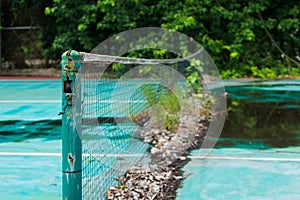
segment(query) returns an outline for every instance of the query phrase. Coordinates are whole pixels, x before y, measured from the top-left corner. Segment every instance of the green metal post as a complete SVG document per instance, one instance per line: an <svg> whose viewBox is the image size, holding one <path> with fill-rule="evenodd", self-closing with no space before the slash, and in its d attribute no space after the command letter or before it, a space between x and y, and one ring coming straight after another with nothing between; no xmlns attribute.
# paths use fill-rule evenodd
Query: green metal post
<svg viewBox="0 0 300 200"><path fill-rule="evenodd" d="M62 114L62 200L82 200L82 147L81 140L76 129L74 125L72 109L73 105L72 101L74 97L76 77L81 66L81 56L79 52L72 50L65 52L62 56L62 110L60 114Z"/></svg>

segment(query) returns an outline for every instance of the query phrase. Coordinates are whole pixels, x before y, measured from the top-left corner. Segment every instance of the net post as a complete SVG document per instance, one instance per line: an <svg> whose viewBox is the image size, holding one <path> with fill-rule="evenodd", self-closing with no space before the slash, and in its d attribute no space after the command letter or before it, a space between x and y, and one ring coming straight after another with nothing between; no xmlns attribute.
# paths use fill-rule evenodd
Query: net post
<svg viewBox="0 0 300 200"><path fill-rule="evenodd" d="M82 200L82 145L81 140L77 131L74 125L72 109L73 105L72 101L75 94L76 76L78 75L78 71L81 67L81 55L78 51L70 50L62 54L62 63L61 61L62 69L62 110L60 113L62 116L62 200Z"/></svg>

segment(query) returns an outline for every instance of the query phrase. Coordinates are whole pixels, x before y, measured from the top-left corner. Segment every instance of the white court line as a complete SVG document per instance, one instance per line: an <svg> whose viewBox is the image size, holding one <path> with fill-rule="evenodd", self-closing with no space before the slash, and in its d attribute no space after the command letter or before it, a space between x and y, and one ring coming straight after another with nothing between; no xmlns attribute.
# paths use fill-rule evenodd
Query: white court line
<svg viewBox="0 0 300 200"><path fill-rule="evenodd" d="M150 155L147 154L83 154L83 156L92 156L107 157L146 157Z"/></svg>
<svg viewBox="0 0 300 200"><path fill-rule="evenodd" d="M60 153L45 153L29 152L0 152L0 156L42 156L57 157L61 157L62 154Z"/></svg>
<svg viewBox="0 0 300 200"><path fill-rule="evenodd" d="M61 100L0 100L0 103L61 103ZM142 100L90 100L92 101L87 101L93 103L97 102L110 103L116 102L127 103L131 102L134 103L143 103L148 101Z"/></svg>
<svg viewBox="0 0 300 200"><path fill-rule="evenodd" d="M231 160L241 160L258 161L287 161L300 162L300 158L284 158L266 157L250 157L232 156L199 156L188 156L188 158L195 159L214 159Z"/></svg>
<svg viewBox="0 0 300 200"><path fill-rule="evenodd" d="M63 155L60 153L51 153L43 152L39 153L35 152L0 152L0 156L43 156L56 157L60 157ZM147 156L147 154L83 154L83 156L91 156L108 157L121 157L119 156L126 157L140 157Z"/></svg>
<svg viewBox="0 0 300 200"><path fill-rule="evenodd" d="M260 161L283 161L296 162L300 162L300 158L282 158L262 157L254 157L226 156L204 156L206 157L200 156L187 156L188 158L195 159L216 159L227 160L241 160ZM0 152L0 156L43 156L56 157L60 157L63 155L60 153L47 153L27 152ZM119 156L126 157L145 157L149 155L145 154L83 154L83 156L90 156L109 157L121 157Z"/></svg>
<svg viewBox="0 0 300 200"><path fill-rule="evenodd" d="M62 101L60 100L0 100L0 103L59 103Z"/></svg>

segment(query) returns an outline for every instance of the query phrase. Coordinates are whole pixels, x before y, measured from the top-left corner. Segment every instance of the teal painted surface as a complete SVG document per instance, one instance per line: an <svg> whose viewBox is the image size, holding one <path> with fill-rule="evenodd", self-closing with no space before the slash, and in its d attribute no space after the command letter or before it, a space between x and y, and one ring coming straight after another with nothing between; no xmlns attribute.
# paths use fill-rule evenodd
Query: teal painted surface
<svg viewBox="0 0 300 200"><path fill-rule="evenodd" d="M63 115L62 122L62 173L63 195L62 199L66 200L80 200L82 197L82 183L81 150L81 140L78 135L76 129L72 127L73 122L72 118L66 116L72 112L72 108L66 108L66 114Z"/></svg>
<svg viewBox="0 0 300 200"><path fill-rule="evenodd" d="M62 118L58 114L61 109L60 105L61 93L61 83L58 81L51 81L47 80L45 81L0 81L0 121L13 120L46 120L50 119L55 120Z"/></svg>
<svg viewBox="0 0 300 200"><path fill-rule="evenodd" d="M177 199L184 200L205 200L226 199L230 200L249 199L287 199L300 199L300 192L298 186L300 179L300 162L272 161L227 160L216 159L193 159L182 169L185 171L184 175L188 176L183 182L183 188L179 189ZM275 148L273 152L269 150L255 151L230 148L231 149L214 149L211 155L224 156L254 157L258 157L293 158L299 158L300 149L279 149L282 151L288 151L298 152L298 154L281 152L273 153L276 152ZM195 150L193 154L199 154Z"/></svg>
<svg viewBox="0 0 300 200"><path fill-rule="evenodd" d="M275 103L284 102L299 101L300 97L300 79L296 80L291 80L271 81L267 81L263 82L259 81L223 81L226 86L226 91L231 94L230 99L239 100L246 100L252 102Z"/></svg>
<svg viewBox="0 0 300 200"><path fill-rule="evenodd" d="M28 100L60 100L61 98L61 84L59 81L55 80L11 80L1 81L0 79L0 100L23 100L21 101Z"/></svg>
<svg viewBox="0 0 300 200"><path fill-rule="evenodd" d="M81 140L78 134L77 130L74 126L73 117L73 105L72 100L74 99L75 87L76 83L75 81L77 73L73 72L80 69L81 61L81 57L79 53L74 51L66 52L62 55L62 114L62 174L62 200L82 200L82 147ZM64 83L67 81L71 81L72 93L67 93L64 88Z"/></svg>
<svg viewBox="0 0 300 200"><path fill-rule="evenodd" d="M300 199L298 186L299 182L300 167L298 163L292 162L284 162L242 161L234 160L230 161L218 160L211 160L207 159L205 165L197 160L191 163L190 174L184 183L181 191L187 188L186 192L192 196L180 196L182 193L177 197L179 199L209 199ZM1 110L14 110L14 106L8 109L9 103L0 103L0 152L46 152L61 153L61 126L59 122L61 117L57 115L61 108L61 81L14 81L1 81L0 88L0 98L6 100L14 96L19 99L23 97L30 99L56 100L58 102L49 104L46 110L44 108L45 104L35 103L24 103L20 106L33 106L39 110L44 112L32 112L31 108L22 114L14 114L21 121L5 121L7 114ZM6 200L15 199L29 200L34 199L48 199L52 200L61 199L62 193L61 189L62 185L61 180L62 176L61 169L62 162L60 157L47 156L43 157L23 156L0 156L0 176L1 180L0 185L0 199ZM214 156L270 157L299 158L299 147L295 146L280 148L273 148L261 146L259 140L255 145L249 144L249 140L239 140L232 138L233 145L225 148L224 145L219 147L209 155ZM286 88L292 84L299 83L294 81L287 81L288 86L284 86L285 82L282 82L282 87ZM53 116L57 117L56 120L45 120ZM10 93L3 93L3 91L10 87ZM13 112L11 112L11 119L15 118ZM44 121L34 120L34 116L37 119L44 119ZM20 92L24 95L19 96L15 94ZM28 120L30 115L34 121ZM295 102L288 105L296 106ZM47 87L49 83L52 87ZM35 90L43 92L41 94ZM191 184L186 186L186 182ZM246 194L250 198L245 198ZM43 87L48 89L44 91ZM196 151L193 155L197 155ZM268 83L261 83L268 85ZM185 169L189 167L188 164Z"/></svg>
<svg viewBox="0 0 300 200"><path fill-rule="evenodd" d="M61 156L31 156L17 155L13 156L5 155L1 153L50 153L61 154L61 118L57 115L60 110L61 88L61 81L46 81L0 81L0 172L0 200L20 199L25 200L38 200L42 199L53 200L61 199L62 176L61 171Z"/></svg>
<svg viewBox="0 0 300 200"><path fill-rule="evenodd" d="M177 199L300 199L300 193L297 186L300 180L300 176L299 172L300 166L300 162L272 161L250 161L233 159L235 160L209 159L193 159L189 164L184 167L185 174L189 176L183 182L183 188L179 189ZM253 158L299 158L300 148L293 147L295 148L287 148L264 150L247 150L231 148L225 149L214 149L209 156L229 156ZM193 151L192 155L198 155L198 151Z"/></svg>
<svg viewBox="0 0 300 200"><path fill-rule="evenodd" d="M226 89L229 95L228 105L232 113L229 113L221 136L216 146L210 153L206 159L192 158L190 162L183 168L185 179L177 194L177 200L207 200L224 199L228 200L251 199L259 200L272 199L300 199L300 191L298 187L300 179L300 144L299 140L300 136L299 118L300 92L300 80L284 80L282 81L225 81ZM201 155L199 150L194 150L190 155L195 156ZM244 117L237 123L233 123L229 120L239 120L235 117ZM288 159L284 161L280 159Z"/></svg>
<svg viewBox="0 0 300 200"><path fill-rule="evenodd" d="M57 200L61 199L61 156L6 156L0 155L1 162L0 163L0 199L3 200L19 199L26 200L39 200L43 199L52 200ZM50 152L57 153L61 152L61 140L53 139L52 141L51 136L47 137L38 136L38 138L26 139L15 141L4 141L0 138L0 152L30 152L34 153L39 152Z"/></svg>
<svg viewBox="0 0 300 200"><path fill-rule="evenodd" d="M13 120L23 120L21 119L30 120L46 120L51 119L55 120L60 118L58 114L61 108L60 107L60 101L56 101L58 102L51 102L47 103L43 102L39 102L33 103L29 102L8 102L4 103L0 102L1 109L0 110L0 114L1 118L0 121Z"/></svg>

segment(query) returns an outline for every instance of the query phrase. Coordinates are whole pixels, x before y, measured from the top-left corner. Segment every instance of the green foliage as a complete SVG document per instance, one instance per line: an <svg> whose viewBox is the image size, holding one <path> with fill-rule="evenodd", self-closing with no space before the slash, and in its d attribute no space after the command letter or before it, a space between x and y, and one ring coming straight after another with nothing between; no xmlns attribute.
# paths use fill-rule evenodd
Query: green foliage
<svg viewBox="0 0 300 200"><path fill-rule="evenodd" d="M196 59L192 59L190 62L190 64L187 68L186 66L186 74L187 80L190 85L195 92L200 92L201 88L200 86L201 84L201 78L200 73L203 72L203 65L204 65L201 61Z"/></svg>
<svg viewBox="0 0 300 200"><path fill-rule="evenodd" d="M148 85L143 85L141 88L143 93L147 100L147 107L151 109L156 108L156 113L153 113L157 116L158 115L163 115L162 124L166 129L174 132L177 130L181 113L181 108L180 103L178 99L174 93L169 89L163 87L156 84L146 84Z"/></svg>
<svg viewBox="0 0 300 200"><path fill-rule="evenodd" d="M217 2L204 1L197 4L197 9L193 10L193 1L187 1L183 6L183 17L189 12L196 19L197 25L186 27L179 29L175 21L170 23L165 23L164 26L187 33L193 31L192 36L205 47L213 57L214 60L225 78L234 77L241 77L245 76L256 77L271 78L279 75L285 71L276 69L290 66L299 67L299 60L294 59L299 55L300 40L299 39L299 16L296 16L299 11L299 4L294 1L258 1L240 2L223 0ZM274 48L273 39L280 48L282 52L277 48ZM178 11L171 11L171 13L180 12L180 7ZM286 32L282 31L283 23ZM292 63L290 58L296 61ZM270 31L270 36L266 33ZM262 69L262 73L257 71ZM284 57L282 51L286 54ZM199 15L195 15L198 11Z"/></svg>
<svg viewBox="0 0 300 200"><path fill-rule="evenodd" d="M45 0L41 1L33 0L22 0L18 4L41 11L43 15L33 15L33 22L41 27L40 36L45 55L55 58L59 57L61 53L70 48L89 52L99 43L113 35L122 31L140 27L161 27L179 31L189 36L204 46L215 62L224 78L237 77L252 77L269 78L282 75L300 76L299 70L293 70L300 67L299 61L300 37L300 9L298 0L269 0L237 1L221 0L215 1L205 0L201 1L189 0L185 1L165 0L124 0L120 1L112 0L91 0L83 2L79 0ZM164 57L165 51L156 51L154 57ZM130 55L141 55L136 52ZM195 76L190 81L195 82Z"/></svg>

